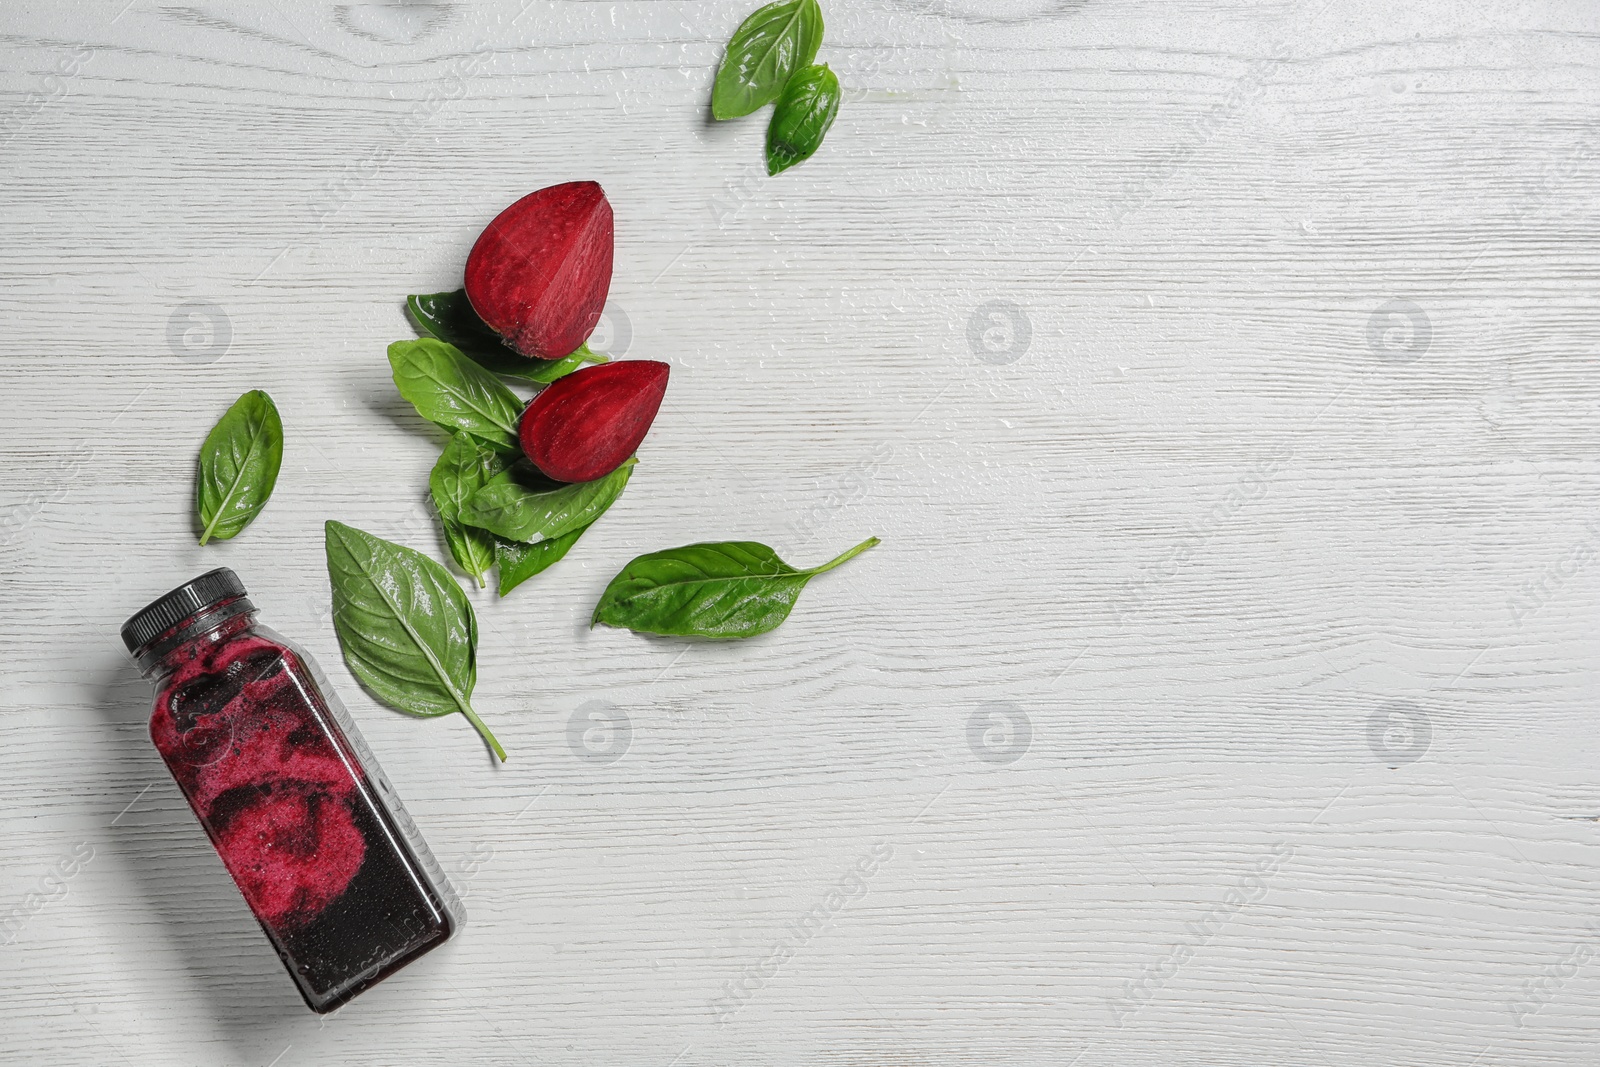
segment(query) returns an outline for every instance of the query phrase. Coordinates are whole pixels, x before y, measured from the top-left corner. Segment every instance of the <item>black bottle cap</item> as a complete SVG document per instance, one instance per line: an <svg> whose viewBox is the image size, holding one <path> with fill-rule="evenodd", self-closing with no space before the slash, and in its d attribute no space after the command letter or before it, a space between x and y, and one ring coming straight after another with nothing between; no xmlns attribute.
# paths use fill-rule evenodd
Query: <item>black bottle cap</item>
<svg viewBox="0 0 1600 1067"><path fill-rule="evenodd" d="M224 601L245 596L247 591L238 577L230 568L222 567L208 572L163 595L132 616L122 627L121 636L129 651L135 654L185 619L207 608Z"/></svg>

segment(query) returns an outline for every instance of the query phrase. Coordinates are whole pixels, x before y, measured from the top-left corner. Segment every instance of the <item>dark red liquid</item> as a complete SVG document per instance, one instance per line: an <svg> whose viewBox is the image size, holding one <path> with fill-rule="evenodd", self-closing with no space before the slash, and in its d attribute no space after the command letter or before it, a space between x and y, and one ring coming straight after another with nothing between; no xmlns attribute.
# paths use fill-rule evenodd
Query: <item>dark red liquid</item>
<svg viewBox="0 0 1600 1067"><path fill-rule="evenodd" d="M447 939L455 926L442 897L374 788L300 655L240 618L167 654L151 720L152 738L238 886L313 1009L326 1012Z"/></svg>

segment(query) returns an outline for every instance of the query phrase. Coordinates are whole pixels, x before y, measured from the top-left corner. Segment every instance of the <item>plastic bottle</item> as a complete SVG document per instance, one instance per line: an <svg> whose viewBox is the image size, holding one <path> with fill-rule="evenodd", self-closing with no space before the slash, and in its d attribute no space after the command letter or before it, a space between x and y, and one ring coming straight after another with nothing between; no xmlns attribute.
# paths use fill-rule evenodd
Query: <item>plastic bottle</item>
<svg viewBox="0 0 1600 1067"><path fill-rule="evenodd" d="M325 1014L447 940L466 919L459 900L332 689L309 655L256 621L256 610L234 572L219 567L170 592L131 617L121 635L155 690L151 738L311 1010Z"/></svg>

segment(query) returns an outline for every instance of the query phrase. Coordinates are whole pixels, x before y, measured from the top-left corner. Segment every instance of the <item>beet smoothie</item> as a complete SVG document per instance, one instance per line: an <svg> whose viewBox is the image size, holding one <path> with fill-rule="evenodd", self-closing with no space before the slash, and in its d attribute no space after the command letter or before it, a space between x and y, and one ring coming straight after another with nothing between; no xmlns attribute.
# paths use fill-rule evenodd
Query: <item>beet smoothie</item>
<svg viewBox="0 0 1600 1067"><path fill-rule="evenodd" d="M251 908L313 1011L329 1011L448 939L465 918L458 900L346 714L305 652L255 622L255 610L234 572L221 567L173 591L136 614L123 628L123 638L157 688L150 727L153 741Z"/></svg>

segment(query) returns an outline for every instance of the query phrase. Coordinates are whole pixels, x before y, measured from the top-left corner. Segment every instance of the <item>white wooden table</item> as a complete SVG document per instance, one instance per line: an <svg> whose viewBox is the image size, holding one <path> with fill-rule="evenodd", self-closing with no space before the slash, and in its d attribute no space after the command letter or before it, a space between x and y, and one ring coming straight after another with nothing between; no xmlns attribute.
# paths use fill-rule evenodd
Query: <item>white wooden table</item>
<svg viewBox="0 0 1600 1067"><path fill-rule="evenodd" d="M0 916L23 916L1 935L0 1055L25 1064L1274 1064L1594 1064L1600 1032L1600 722L1596 718L1600 523L1599 11L1590 0L1095 0L826 0L825 58L849 94L817 158L775 179L762 171L763 119L710 123L709 80L746 3L20 3L0 11L4 421L0 421ZM394 392L383 348L409 335L402 297L458 286L466 250L493 213L532 188L584 177L602 182L617 212L616 276L597 347L673 363L673 383L627 495L564 562L505 599L476 594L483 634L478 705L513 756L495 767L464 720L417 721L376 704L347 675L331 626L320 526L329 517L440 554L423 486L441 440ZM179 581L223 563L241 573L269 622L320 657L459 889L472 920L452 945L325 1019L307 1013L147 741L148 693L116 639L127 614ZM809 566L874 533L885 544L813 585L781 631L746 643L689 645L585 626L603 583L633 554L702 539L756 538ZM191 471L198 442L227 403L249 387L271 392L288 428L285 468L267 513L236 541L199 548L191 535Z"/></svg>

